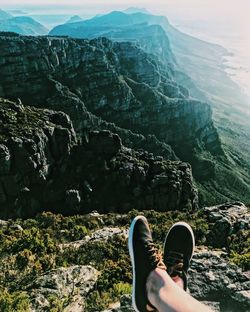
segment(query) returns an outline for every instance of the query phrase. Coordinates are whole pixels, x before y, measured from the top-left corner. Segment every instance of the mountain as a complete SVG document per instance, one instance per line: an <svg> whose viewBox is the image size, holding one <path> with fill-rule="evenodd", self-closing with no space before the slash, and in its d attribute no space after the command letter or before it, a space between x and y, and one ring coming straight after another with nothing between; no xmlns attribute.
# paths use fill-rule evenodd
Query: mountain
<svg viewBox="0 0 250 312"><path fill-rule="evenodd" d="M28 14L28 13L22 10L14 9L11 9L7 10L7 13L11 14L13 16L22 16Z"/></svg>
<svg viewBox="0 0 250 312"><path fill-rule="evenodd" d="M12 18L12 15L7 12L2 10L1 8L0 10L0 21L6 20Z"/></svg>
<svg viewBox="0 0 250 312"><path fill-rule="evenodd" d="M44 35L48 33L48 30L41 24L36 21L32 18L27 16L18 16L2 21L0 21L0 31L7 32L15 32L22 35Z"/></svg>
<svg viewBox="0 0 250 312"><path fill-rule="evenodd" d="M58 212L68 215L75 213L86 213L93 210L105 212L112 211L127 212L135 207L142 209L156 209L160 211L192 209L197 208L197 192L192 180L190 165L177 161L170 161L141 150L137 151L123 147L119 136L108 131L89 131L86 127L84 135L81 140L77 141L77 137L71 121L65 113L25 106L20 101L16 103L0 98L0 117L2 122L0 126L0 202L2 207L0 216L5 218L12 217L31 217L44 210ZM87 123L83 118L80 122Z"/></svg>
<svg viewBox="0 0 250 312"><path fill-rule="evenodd" d="M84 133L86 129L99 130L110 129L113 122L119 129L124 128L144 137L154 135L159 143L148 144L148 152L157 153L154 149L158 145L157 154L162 146L171 145L175 155L182 160L191 163L194 176L199 187L201 203L245 198L249 193L248 186L243 184L232 168L230 161L224 155L218 135L212 120L212 111L208 104L189 97L188 91L177 83L170 69L133 44L129 43L114 43L104 38L88 40L46 37L41 38L14 36L6 36L2 34L0 42L2 65L0 73L0 96L11 99L20 98L25 104L63 111L69 115L78 134ZM18 50L19 56L15 60L16 64L7 62ZM142 144L145 140L139 140L134 136L132 141ZM24 64L20 71L16 63ZM99 118L88 117L90 112ZM232 186L231 179L235 181ZM116 127L111 131L116 132ZM105 121L101 122L98 118Z"/></svg>
<svg viewBox="0 0 250 312"><path fill-rule="evenodd" d="M141 49L129 43L113 43L105 38L91 41L58 39L46 39L45 43L40 39L16 37L7 37L3 42L3 56L9 53L8 44L15 42L17 49L22 51L20 58L21 63L27 63L26 46L30 45L35 50L40 50L41 55L37 54L36 60L17 76L28 77L20 81L16 81L15 67L6 65L1 72L1 86L3 91L2 97L19 98L30 104L30 95L37 97L36 103L44 103L50 99L51 104L56 105L53 99L53 92L59 93L60 84L50 83L48 85L48 76L70 89L86 106L88 110L110 122L114 122L119 126L144 135L154 134L160 140L173 146L178 156L187 161L198 163L194 151L194 146L203 147L213 154L223 154L221 149L219 140L211 118L211 110L209 105L190 98L187 90L176 83L168 67L164 68L161 64ZM72 121L77 120L76 128L80 131L82 126L79 116L73 116ZM55 44L55 52L50 56L49 44ZM7 78L10 72L13 77L12 82ZM65 59L60 53L66 53ZM199 133L199 137L195 138L195 133ZM13 88L16 84L19 88ZM43 56L46 55L46 62Z"/></svg>
<svg viewBox="0 0 250 312"><path fill-rule="evenodd" d="M140 12L141 13L150 14L150 12L146 9L144 8L130 7L125 10L123 12L127 14L131 14Z"/></svg>
<svg viewBox="0 0 250 312"><path fill-rule="evenodd" d="M231 184L236 186L240 195L247 200L245 195L250 184L250 146L249 142L250 134L250 128L246 111L248 111L248 101L242 94L239 87L230 78L224 71L223 57L229 53L221 46L203 41L183 33L178 30L169 23L166 17L140 13L128 14L121 12L112 12L104 16L98 17L82 22L66 26L60 25L54 28L50 33L54 35L66 35L78 38L95 38L99 36L104 36L116 41L130 41L136 43L146 51L154 55L164 63L172 63L172 71L176 81L181 85L188 89L191 96L200 100L209 102L213 110L213 120L220 136L225 151L235 171L235 176L230 176ZM217 186L207 183L206 188L207 197L215 187L217 191L220 191ZM147 34L154 34L149 30L157 27L159 28L158 35L150 35L150 40L148 40ZM227 179L228 173L224 172L221 176L222 180ZM166 46L166 36L171 50ZM245 190L241 192L239 185Z"/></svg>
<svg viewBox="0 0 250 312"><path fill-rule="evenodd" d="M197 246L189 270L189 291L191 295L220 312L249 312L249 275L250 261L249 227L250 215L249 208L240 202L236 202L200 208L198 197L204 202L213 202L239 198L249 198L249 185L242 183L236 171L236 167L221 144L214 122L210 104L194 98L180 82L195 86L190 78L180 70L166 35L159 25L138 25L134 28L138 41L129 42L122 40L115 42L103 37L92 39L78 39L54 36L22 36L15 33L0 33L0 274L0 307L6 311L92 311L120 312L131 311L131 293L132 273L127 245L128 229L132 219L139 214L144 215L149 221L156 246L161 245L170 227L179 220L187 221L193 228ZM145 39L145 29L151 41L148 45Z"/></svg>
<svg viewBox="0 0 250 312"><path fill-rule="evenodd" d="M75 15L71 17L65 22L68 23L72 23L79 22L83 20L80 16L76 15Z"/></svg>
<svg viewBox="0 0 250 312"><path fill-rule="evenodd" d="M210 100L215 109L216 117L226 108L231 107L230 102L241 102L241 108L245 107L246 102L241 95L239 88L227 75L224 71L223 65L223 56L228 53L224 48L218 45L205 42L182 32L178 30L170 24L166 17L141 13L127 14L117 11L102 16L93 18L74 25L60 25L51 30L50 34L55 35L68 35L74 37L81 38L96 37L101 35L105 35L109 38L113 37L116 40L133 40L137 39L133 32L133 28L145 23L147 26L158 25L165 31L170 43L172 51L177 61L178 67L184 73L189 76L201 91L199 95L195 94L197 98L205 97ZM151 53L158 54L157 49L151 49ZM204 75L206 71L206 79L201 79Z"/></svg>

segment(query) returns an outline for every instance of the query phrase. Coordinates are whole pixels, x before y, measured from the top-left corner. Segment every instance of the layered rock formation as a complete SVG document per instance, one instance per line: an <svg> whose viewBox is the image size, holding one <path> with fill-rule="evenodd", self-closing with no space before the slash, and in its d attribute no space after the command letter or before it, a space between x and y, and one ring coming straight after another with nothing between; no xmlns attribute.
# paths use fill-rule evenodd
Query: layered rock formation
<svg viewBox="0 0 250 312"><path fill-rule="evenodd" d="M202 194L201 202L211 205L226 201L227 199L234 200L248 201L250 190L250 177L249 173L250 155L248 142L250 135L248 116L249 99L243 94L241 89L225 71L224 57L230 55L226 49L218 45L206 42L181 32L170 24L165 16L156 16L142 12L133 14L125 14L121 12L112 12L108 14L70 25L62 25L55 27L50 33L54 35L67 35L79 38L95 38L101 35L116 41L129 41L134 42L148 52L155 56L167 65L173 54L175 59L173 71L176 82L188 88L190 95L203 101L209 101L213 109L213 119L218 130L227 156L227 161L223 160L224 164L217 169L216 178L211 180L200 188ZM208 179L207 175L196 176L208 165L208 171L214 171L209 161L202 164L203 169L194 170L194 175L199 179ZM234 173L228 180L235 181L233 188L231 183L227 184L226 178L232 174L227 170L228 166L234 169ZM172 52L166 47L169 41ZM224 183L218 182L223 177ZM163 56L165 52L168 60ZM216 188L216 184L221 186Z"/></svg>
<svg viewBox="0 0 250 312"><path fill-rule="evenodd" d="M6 37L1 36L0 44L1 52L0 95L10 98L20 98L29 105L37 105L62 110L69 114L77 131L82 131L87 127L93 126L86 116L86 109L83 104L84 103L88 110L104 119L117 125L145 135L154 134L160 140L173 146L178 156L194 165L200 163L195 151L204 150L215 155L223 154L218 137L211 118L211 110L208 104L188 98L188 91L176 83L169 69L134 45L129 43L113 43L107 39L87 40L78 40L59 38ZM210 174L214 171L211 167Z"/></svg>
<svg viewBox="0 0 250 312"><path fill-rule="evenodd" d="M17 104L6 100L0 99L0 117L1 121L0 128L0 179L1 183L0 190L1 214L4 215L12 214L15 209L20 209L22 205L21 202L27 199L30 203L26 213L31 214L36 213L39 200L39 196L31 198L32 191L38 195L42 188L56 166L60 167L65 160L69 155L72 148L76 143L76 136L69 118L65 113L46 110L41 110L28 107L24 107L21 103Z"/></svg>
<svg viewBox="0 0 250 312"><path fill-rule="evenodd" d="M59 211L68 214L93 210L106 211L127 211L134 208L166 210L181 209L192 209L197 207L197 193L192 181L192 177L190 165L177 161L168 161L144 151L135 151L124 147L119 136L108 131L86 132L84 137L77 142L76 135L69 118L65 113L28 107L6 100L0 100L0 115L2 122L0 129L0 175L1 185L0 189L1 215L6 216L16 215L29 217L40 211L47 210Z"/></svg>

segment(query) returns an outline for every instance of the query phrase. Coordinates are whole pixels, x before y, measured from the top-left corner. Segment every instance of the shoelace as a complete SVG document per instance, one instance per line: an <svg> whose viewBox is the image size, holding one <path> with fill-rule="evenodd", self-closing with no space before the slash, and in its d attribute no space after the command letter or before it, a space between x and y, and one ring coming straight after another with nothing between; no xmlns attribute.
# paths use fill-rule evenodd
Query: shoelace
<svg viewBox="0 0 250 312"><path fill-rule="evenodd" d="M162 255L159 250L158 250L153 242L147 242L147 252L151 262L153 268L160 267L158 268L166 269L165 265L163 261Z"/></svg>
<svg viewBox="0 0 250 312"><path fill-rule="evenodd" d="M166 265L167 263L167 270L168 274L172 277L177 276L182 276L184 267L184 257L182 253L174 252L172 252L170 251L167 256Z"/></svg>
<svg viewBox="0 0 250 312"><path fill-rule="evenodd" d="M153 242L147 242L146 245L147 254L148 254L150 261L152 265L152 269L156 268L156 267L161 269L166 270L166 267L163 261L162 255L160 251L158 250ZM148 301L148 303L146 307L146 310L149 312L155 312L157 311L153 305Z"/></svg>

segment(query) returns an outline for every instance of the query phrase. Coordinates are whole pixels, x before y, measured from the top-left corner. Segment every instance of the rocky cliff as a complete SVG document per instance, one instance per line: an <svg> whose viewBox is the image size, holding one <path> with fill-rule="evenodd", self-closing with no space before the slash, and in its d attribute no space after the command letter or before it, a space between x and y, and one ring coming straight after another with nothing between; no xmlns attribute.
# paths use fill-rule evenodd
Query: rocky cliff
<svg viewBox="0 0 250 312"><path fill-rule="evenodd" d="M211 110L209 105L189 98L187 90L176 83L170 70L135 45L128 43L115 43L103 38L90 41L61 38L42 37L38 38L14 36L10 37L2 35L0 42L1 52L0 92L1 96L14 99L19 97L24 103L41 106L63 111L69 114L78 133L85 130L91 123L86 118L86 109L105 120L144 135L154 134L162 142L171 144L179 157L190 162L195 167L199 162L196 151L201 150L216 155L223 154L218 137L211 118ZM213 174L212 166L209 175Z"/></svg>
<svg viewBox="0 0 250 312"><path fill-rule="evenodd" d="M0 194L1 216L17 216L25 217L35 215L38 211L51 210L68 214L77 213L85 213L92 210L105 211L128 211L136 207L142 209L156 209L162 211L178 209L195 209L197 205L197 193L192 181L192 177L190 165L177 161L164 160L161 156L156 157L152 154L144 151L136 151L124 147L119 136L108 131L99 131L85 132L85 136L77 140L71 121L65 113L25 106L22 104L0 99Z"/></svg>

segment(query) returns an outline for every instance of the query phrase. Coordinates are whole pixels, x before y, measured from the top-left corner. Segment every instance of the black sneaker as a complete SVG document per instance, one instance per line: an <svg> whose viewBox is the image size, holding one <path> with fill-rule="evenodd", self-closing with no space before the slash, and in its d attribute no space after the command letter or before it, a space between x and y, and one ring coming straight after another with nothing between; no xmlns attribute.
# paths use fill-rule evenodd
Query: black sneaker
<svg viewBox="0 0 250 312"><path fill-rule="evenodd" d="M164 257L163 255L164 262L165 266L166 264L168 274L173 278L178 276L181 277L184 283L184 290L188 289L187 288L187 274L189 267L193 254L195 245L195 241L193 232L191 228L187 223L183 222L176 222L170 229L166 237L164 245Z"/></svg>
<svg viewBox="0 0 250 312"><path fill-rule="evenodd" d="M134 311L143 312L155 310L148 300L147 296L146 287L146 282L149 274L156 268L166 269L161 256L159 253L152 240L152 237L147 220L144 216L137 216L132 222L129 232L129 238L128 242L133 271L133 285L132 300Z"/></svg>

